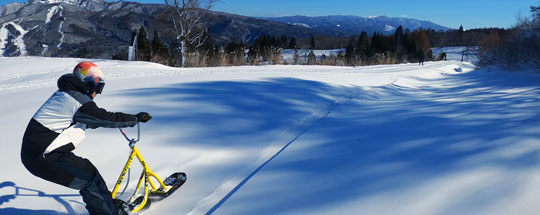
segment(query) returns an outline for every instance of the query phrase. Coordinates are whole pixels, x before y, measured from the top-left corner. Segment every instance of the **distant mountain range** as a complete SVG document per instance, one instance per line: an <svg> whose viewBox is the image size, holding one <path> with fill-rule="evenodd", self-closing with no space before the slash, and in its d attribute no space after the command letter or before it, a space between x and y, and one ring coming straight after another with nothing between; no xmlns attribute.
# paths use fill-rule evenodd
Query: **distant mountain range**
<svg viewBox="0 0 540 215"><path fill-rule="evenodd" d="M317 17L301 16L289 16L285 17L260 17L260 19L275 21L318 30L324 33L331 34L338 34L346 36L359 34L363 31L367 32L370 35L376 32L386 34L393 34L398 27L401 26L405 29L409 29L412 31L419 28L428 29L432 29L437 31L442 30L444 31L450 29L448 28L428 21L424 21L410 18L381 16L371 17L347 16L321 16Z"/></svg>
<svg viewBox="0 0 540 215"><path fill-rule="evenodd" d="M171 44L176 36L169 12L163 4L144 4L132 2L110 2L103 0L30 0L25 3L14 3L0 6L0 56L18 56L23 55L65 57L109 58L113 55L126 53L131 39L131 32L143 26L147 29L148 35L153 35L154 29L158 31L162 40ZM211 38L215 44L223 44L233 41L253 42L256 38L262 35L281 36L304 38L323 35L336 36L347 36L365 31L372 33L373 31L391 33L401 24L405 28L415 29L419 27L443 30L448 28L428 22L411 19L383 17L366 18L349 16L308 17L302 16L271 18L256 18L211 11L202 20L212 32Z"/></svg>

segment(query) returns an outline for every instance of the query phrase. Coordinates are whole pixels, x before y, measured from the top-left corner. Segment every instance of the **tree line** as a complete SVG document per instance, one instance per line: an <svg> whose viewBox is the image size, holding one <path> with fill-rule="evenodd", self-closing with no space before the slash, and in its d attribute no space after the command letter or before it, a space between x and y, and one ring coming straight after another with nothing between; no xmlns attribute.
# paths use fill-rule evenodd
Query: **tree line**
<svg viewBox="0 0 540 215"><path fill-rule="evenodd" d="M399 26L393 34L387 35L376 32L370 36L365 32L345 38L318 36L303 38L263 35L257 38L251 43L240 41L233 41L226 44L216 44L210 39L197 46L186 43L184 52L178 48L179 44L162 42L158 31L154 30L152 36L147 33L145 27L141 27L136 31L132 31L132 43L137 36L137 45L136 60L154 62L172 66L203 67L272 64L326 65L347 66L353 66L402 63L414 63L422 60L441 60L445 58L444 54L437 56L432 56L431 47L464 46L480 46L480 56L482 65L487 65L499 60L495 60L495 48L500 46L502 41L506 41L516 37L520 28L510 30L494 28L465 30L461 27L455 30L439 31L419 29L412 31ZM341 49L341 51L327 55L317 56L314 50L320 50ZM284 51L293 52L292 59L283 60ZM519 25L531 27L534 23L538 23L537 19ZM112 57L116 59L127 59L127 54L123 53ZM203 32L203 37L211 38L211 31ZM535 29L530 28L529 32L539 31L540 27ZM185 54L184 62L180 61ZM505 55L512 55L510 52Z"/></svg>
<svg viewBox="0 0 540 215"><path fill-rule="evenodd" d="M326 37L310 37L308 45L298 44L296 37L261 35L250 44L242 41L234 41L227 44L215 44L209 39L199 46L186 45L186 52L179 51L175 43L168 44L162 41L158 32L155 29L151 38L144 27L132 32L132 44L136 39L136 60L154 62L172 66L181 66L179 60L185 52L185 66L192 67L239 65L284 64L309 64L332 65L362 65L387 64L409 62L417 62L420 56L426 56L427 60L431 59L430 43L426 31L420 29L413 32L404 31L401 25L392 36L375 33L370 36L366 32L347 38L348 43L340 53L315 57L313 50L319 47L318 43L325 43ZM284 50L295 50L293 61L283 62L283 55ZM114 55L113 59L127 59L127 54Z"/></svg>
<svg viewBox="0 0 540 215"><path fill-rule="evenodd" d="M233 41L227 44L214 44L211 39L211 32L200 20L218 0L209 0L205 1L195 0L178 1L164 0L171 13L171 19L174 24L176 32L176 39L171 42L165 43L159 39L159 33L155 31L151 42L143 26L132 34L138 37L136 59L156 62L173 66L187 67L273 64L289 64L357 65L390 64L394 63L415 62L426 60L440 60L445 59L445 52L438 56L432 56L431 47L465 46L479 46L480 66L496 66L511 67L516 66L540 68L540 10L540 6L531 6L532 18L520 18L515 26L510 29L489 28L465 30L462 26L457 30L439 31L419 29L412 31L399 26L392 35L385 35L378 33L369 36L366 32L346 38L321 36L306 38L298 38L283 36L279 37L265 35L261 36L251 43L244 41ZM323 55L319 57L315 55L314 49L341 49L335 54ZM283 61L284 51L294 50L293 60ZM123 53L112 57L119 59L125 59L127 54Z"/></svg>
<svg viewBox="0 0 540 215"><path fill-rule="evenodd" d="M520 18L512 28L504 32L494 31L480 40L478 44L479 50L480 66L495 66L513 70L526 69L540 69L540 6L536 6L532 5L530 9L532 16L528 18Z"/></svg>

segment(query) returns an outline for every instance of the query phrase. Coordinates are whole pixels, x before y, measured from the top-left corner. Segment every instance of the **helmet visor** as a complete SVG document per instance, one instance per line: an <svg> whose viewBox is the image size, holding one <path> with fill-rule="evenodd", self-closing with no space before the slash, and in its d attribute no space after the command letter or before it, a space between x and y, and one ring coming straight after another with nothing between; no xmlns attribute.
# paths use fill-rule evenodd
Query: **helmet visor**
<svg viewBox="0 0 540 215"><path fill-rule="evenodd" d="M103 82L99 83L96 85L94 90L97 94L101 94L105 85L105 83L101 83Z"/></svg>

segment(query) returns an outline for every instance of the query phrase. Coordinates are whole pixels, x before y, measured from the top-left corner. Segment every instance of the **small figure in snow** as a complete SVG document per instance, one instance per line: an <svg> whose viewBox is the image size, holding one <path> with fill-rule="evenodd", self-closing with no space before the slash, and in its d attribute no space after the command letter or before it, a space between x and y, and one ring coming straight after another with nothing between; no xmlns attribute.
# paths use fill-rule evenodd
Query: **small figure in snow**
<svg viewBox="0 0 540 215"><path fill-rule="evenodd" d="M419 65L424 65L425 56L423 52L421 52L419 56Z"/></svg>
<svg viewBox="0 0 540 215"><path fill-rule="evenodd" d="M75 68L72 74L66 74L60 77L57 83L59 89L48 99L34 115L27 126L23 139L21 154L22 163L32 174L45 180L71 188L79 190L88 211L90 215L99 214L127 214L128 208L126 203L117 199L113 200L111 193L108 189L102 177L94 165L88 160L77 156L72 152L85 137L85 129L89 128L94 129L100 127L117 128L134 126L140 122L147 122L152 118L147 112L141 112L136 115L127 114L118 112L109 112L97 106L93 99L102 92L105 83L103 73L93 62L81 62Z"/></svg>

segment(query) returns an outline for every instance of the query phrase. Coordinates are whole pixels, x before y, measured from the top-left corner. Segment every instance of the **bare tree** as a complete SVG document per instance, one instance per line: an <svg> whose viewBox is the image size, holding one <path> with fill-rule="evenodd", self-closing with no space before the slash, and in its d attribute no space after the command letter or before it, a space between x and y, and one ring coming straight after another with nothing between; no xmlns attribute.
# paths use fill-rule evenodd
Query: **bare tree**
<svg viewBox="0 0 540 215"><path fill-rule="evenodd" d="M195 48L195 49L204 44L209 35L206 27L201 21L202 17L220 0L164 0L170 11L172 16L172 20L177 34L177 39L180 43L181 61L181 67L185 67L186 61L186 49L188 44Z"/></svg>

